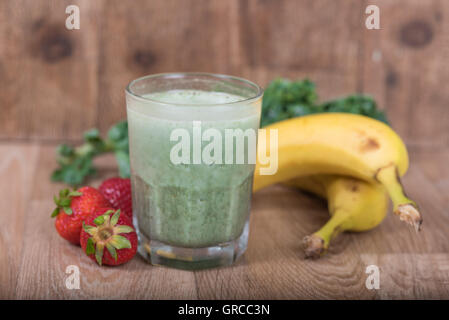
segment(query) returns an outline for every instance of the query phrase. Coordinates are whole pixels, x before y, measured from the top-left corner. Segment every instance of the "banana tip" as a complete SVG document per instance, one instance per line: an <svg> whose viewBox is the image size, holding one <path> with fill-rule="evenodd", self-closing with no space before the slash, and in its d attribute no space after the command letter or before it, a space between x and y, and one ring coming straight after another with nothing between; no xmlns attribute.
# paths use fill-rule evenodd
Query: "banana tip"
<svg viewBox="0 0 449 320"><path fill-rule="evenodd" d="M319 236L314 234L309 236L304 237L303 242L304 249L306 258L310 258L315 259L320 257L325 251L324 240Z"/></svg>
<svg viewBox="0 0 449 320"><path fill-rule="evenodd" d="M399 216L400 220L405 222L413 226L417 232L421 230L421 226L423 220L419 212L417 207L415 205L408 203L410 204L403 204L398 206L394 213Z"/></svg>

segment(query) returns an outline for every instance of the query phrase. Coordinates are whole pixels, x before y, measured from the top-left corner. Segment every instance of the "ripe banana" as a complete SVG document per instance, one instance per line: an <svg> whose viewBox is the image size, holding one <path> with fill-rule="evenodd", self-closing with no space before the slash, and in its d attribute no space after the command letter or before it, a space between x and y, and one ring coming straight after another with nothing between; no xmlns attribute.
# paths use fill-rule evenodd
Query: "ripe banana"
<svg viewBox="0 0 449 320"><path fill-rule="evenodd" d="M284 184L313 193L323 198L327 199L328 209L331 216L330 220L319 230L311 235L304 238L303 243L306 257L311 258L319 258L328 248L331 240L342 231L353 231L358 232L370 230L378 225L385 217L388 211L388 196L384 187L378 183L370 183L357 179L349 177L330 175L315 175L292 179Z"/></svg>
<svg viewBox="0 0 449 320"><path fill-rule="evenodd" d="M305 116L282 121L265 127L268 137L271 129L277 129L278 139L278 171L272 175L260 175L260 168L264 167L257 161L256 166L253 189L255 191L275 183L284 182L297 177L319 174L330 174L350 176L372 183L378 182L384 186L393 202L393 211L400 219L409 223L419 231L422 221L417 204L405 195L399 177L404 175L408 168L408 156L406 148L399 136L388 126L381 122L364 116L344 113L325 113ZM257 153L269 155L270 145L260 138ZM270 137L265 140L270 142Z"/></svg>

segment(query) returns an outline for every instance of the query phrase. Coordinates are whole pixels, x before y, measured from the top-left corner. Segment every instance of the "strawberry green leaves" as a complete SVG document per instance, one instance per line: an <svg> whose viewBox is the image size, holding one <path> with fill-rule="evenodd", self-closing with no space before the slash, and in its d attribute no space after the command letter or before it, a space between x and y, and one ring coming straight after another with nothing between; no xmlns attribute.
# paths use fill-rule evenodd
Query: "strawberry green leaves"
<svg viewBox="0 0 449 320"><path fill-rule="evenodd" d="M111 256L117 261L118 257L118 250L124 249L128 249L132 247L131 242L125 237L120 234L134 233L134 229L130 226L126 225L118 225L121 213L120 210L108 210L103 214L98 216L93 220L94 226L83 223L83 230L91 236L87 240L85 251L87 255L95 254L95 259L99 265L102 265L104 250L105 246Z"/></svg>
<svg viewBox="0 0 449 320"><path fill-rule="evenodd" d="M96 260L99 265L102 265L102 259L103 255L104 245L103 243L99 243L96 245L95 256Z"/></svg>
<svg viewBox="0 0 449 320"><path fill-rule="evenodd" d="M67 206L63 207L64 212L69 215L73 214L73 212L71 208Z"/></svg>
<svg viewBox="0 0 449 320"><path fill-rule="evenodd" d="M117 249L131 248L131 244L129 240L126 238L122 236L118 235L115 235L111 237L110 244Z"/></svg>
<svg viewBox="0 0 449 320"><path fill-rule="evenodd" d="M99 216L94 220L94 223L98 226L102 225L103 223L104 225L105 220L105 216L103 215Z"/></svg>
<svg viewBox="0 0 449 320"><path fill-rule="evenodd" d="M94 218L94 223L98 226L102 225L106 223L109 223L110 218L110 214L114 213L114 211L113 210L109 210L95 219ZM120 214L120 209L116 211L117 212L113 215L118 215L116 219L118 220L118 218ZM115 223L114 224L115 226Z"/></svg>
<svg viewBox="0 0 449 320"><path fill-rule="evenodd" d="M134 232L134 229L132 227L124 225L120 225L122 226L118 226L114 228L114 231L118 234L125 233L129 233Z"/></svg>
<svg viewBox="0 0 449 320"><path fill-rule="evenodd" d="M106 246L107 249L111 255L115 260L116 262L117 260L117 252L113 245L109 243L107 243Z"/></svg>
<svg viewBox="0 0 449 320"><path fill-rule="evenodd" d="M87 255L93 254L95 252L95 248L94 243L92 239L93 238L89 238L87 241L86 252Z"/></svg>
<svg viewBox="0 0 449 320"><path fill-rule="evenodd" d="M52 218L57 216L59 213L59 208L55 208L52 213L51 216Z"/></svg>
<svg viewBox="0 0 449 320"><path fill-rule="evenodd" d="M88 225L86 225L83 221L83 228L85 232L92 236L96 233L96 228L92 226Z"/></svg>
<svg viewBox="0 0 449 320"><path fill-rule="evenodd" d="M110 222L111 226L115 226L117 223L120 216L120 209L118 209L114 214L112 217Z"/></svg>
<svg viewBox="0 0 449 320"><path fill-rule="evenodd" d="M54 202L56 206L51 215L51 217L56 217L59 213L61 209L68 215L72 215L73 213L72 209L71 208L71 203L72 197L80 196L83 194L82 193L75 190L73 191L68 190L70 189L62 189L59 193L59 197L55 196L54 197Z"/></svg>

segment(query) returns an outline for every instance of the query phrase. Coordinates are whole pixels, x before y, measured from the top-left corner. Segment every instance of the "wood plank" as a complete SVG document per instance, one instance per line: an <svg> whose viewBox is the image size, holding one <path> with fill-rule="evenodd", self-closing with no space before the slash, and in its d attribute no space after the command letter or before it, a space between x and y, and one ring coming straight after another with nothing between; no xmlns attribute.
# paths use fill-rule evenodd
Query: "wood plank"
<svg viewBox="0 0 449 320"><path fill-rule="evenodd" d="M0 202L0 209L2 213L0 215L0 299L14 298L16 290L18 273L21 259L23 242L25 237L24 228L25 220L31 208L28 201L32 186L32 181L33 173L36 169L37 159L39 147L35 145L22 145L2 144L0 147L0 174L1 178L0 183L0 192L2 199Z"/></svg>
<svg viewBox="0 0 449 320"><path fill-rule="evenodd" d="M309 1L238 0L224 1L138 1L131 7L119 1L108 2L100 1L30 1L20 0L0 2L0 18L3 22L0 27L0 76L2 115L0 119L0 138L39 139L79 139L83 130L99 125L104 132L112 124L125 117L124 87L132 79L144 74L171 71L203 71L229 73L249 78L263 85L277 76L296 78L308 77L317 82L321 98L326 99L362 90L375 96L383 109L388 108L393 125L408 143L442 145L449 144L449 113L446 107L449 95L439 87L448 80L449 68L445 62L449 56L449 42L444 35L449 23L443 14L449 5L446 1L387 0L380 3L382 30L367 30L364 26L364 9L368 3L354 0L337 3L331 0ZM81 31L68 31L64 28L65 6L72 3L80 5L82 21Z"/></svg>
<svg viewBox="0 0 449 320"><path fill-rule="evenodd" d="M0 192L13 201L2 203L2 209L14 213L14 220L8 215L6 220L0 216L0 251L3 255L0 260L0 297L30 299L72 299L91 298L144 299L178 298L195 299L290 299L343 298L388 299L421 298L427 299L448 298L449 247L444 226L449 223L445 208L445 189L440 188L436 182L447 179L444 169L448 152L410 150L411 168L404 181L408 194L419 203L424 215L423 230L419 235L390 214L378 228L368 232L357 234L346 233L334 240L327 255L318 260L305 260L301 245L302 238L318 229L329 218L324 201L289 188L276 185L254 194L251 218L251 229L248 251L234 267L190 272L150 266L139 257L119 268L100 268L82 253L79 247L71 245L57 235L49 215L53 207L51 197L61 186L45 182L54 166L54 146L45 146L0 144L0 151L5 155L0 162L0 173L6 177L0 185ZM380 267L380 290L368 290L365 286L366 266L374 264ZM70 290L65 287L67 265L78 265L81 276L81 290ZM100 175L90 183L96 186L106 177L114 174L116 169L111 157L100 159ZM441 179L432 169L432 164L441 169Z"/></svg>
<svg viewBox="0 0 449 320"><path fill-rule="evenodd" d="M449 204L449 169L448 165L449 161L449 149L437 149L429 150L425 148L421 148L421 149L415 152L414 156L417 162L426 178L432 181L432 186L433 190L437 189L439 195L442 199L442 203L447 212Z"/></svg>
<svg viewBox="0 0 449 320"><path fill-rule="evenodd" d="M0 6L0 39L2 44L0 48L0 78L2 115L0 119L0 138L78 139L81 137L79 133L96 125L97 110L96 106L98 81L97 75L98 61L97 53L99 44L96 29L99 6L102 2L85 0L71 1L44 0L28 1L21 0L17 1L1 1ZM65 27L65 8L70 4L76 4L80 6L81 29L69 31Z"/></svg>
<svg viewBox="0 0 449 320"><path fill-rule="evenodd" d="M240 43L239 60L234 73L255 81L264 87L270 81L278 77L297 79L309 78L317 83L318 91L321 100L329 99L356 92L359 88L358 83L359 58L361 37L364 31L360 28L361 16L353 13L362 11L362 3L358 1L335 2L330 0L310 1L254 1L239 1L240 19L238 36Z"/></svg>
<svg viewBox="0 0 449 320"><path fill-rule="evenodd" d="M254 67L261 66L272 69L317 69L329 71L337 70L350 73L357 71L355 61L358 55L359 46L358 42L362 33L359 27L362 18L353 13L361 9L360 1L347 1L340 3L330 0L304 1L252 0L252 1L239 1L241 16L240 26L242 35L241 44L245 49L244 54L244 64Z"/></svg>
<svg viewBox="0 0 449 320"><path fill-rule="evenodd" d="M449 140L449 112L447 106L449 102L449 93L445 90L441 90L441 85L449 81L449 67L447 63L449 56L449 42L446 36L449 29L449 20L443 14L449 10L449 2L434 0L425 1L415 0L388 0L375 3L380 7L381 30L364 30L364 48L363 91L375 96L383 108L387 109L389 117L394 127L407 143L420 144L447 145Z"/></svg>
<svg viewBox="0 0 449 320"><path fill-rule="evenodd" d="M119 0L108 2L104 12L101 30L100 69L100 90L99 111L101 115L99 126L105 132L112 124L126 117L125 99L124 90L130 81L144 75L163 72L178 72L191 71L223 73L229 73L229 68L231 56L228 44L232 42L228 27L231 17L234 1L208 0L199 0L178 1L174 0L136 1L131 5Z"/></svg>

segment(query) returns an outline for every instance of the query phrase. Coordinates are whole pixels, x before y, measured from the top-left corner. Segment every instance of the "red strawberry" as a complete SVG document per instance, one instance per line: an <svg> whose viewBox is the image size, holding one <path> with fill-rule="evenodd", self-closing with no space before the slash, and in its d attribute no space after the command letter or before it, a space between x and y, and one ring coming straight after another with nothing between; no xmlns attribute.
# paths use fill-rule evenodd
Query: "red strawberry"
<svg viewBox="0 0 449 320"><path fill-rule="evenodd" d="M104 197L108 200L113 208L122 210L121 211L125 214L132 219L132 205L131 186L130 179L118 178L120 177L114 177L104 181L99 188L99 190Z"/></svg>
<svg viewBox="0 0 449 320"><path fill-rule="evenodd" d="M80 237L81 247L86 254L100 265L109 265L111 266L123 264L133 258L137 250L137 235L132 226L131 220L124 214L120 214L120 209L116 210L111 208L100 208L87 218L84 222Z"/></svg>
<svg viewBox="0 0 449 320"><path fill-rule="evenodd" d="M80 244L80 235L83 221L99 207L106 207L110 205L97 189L90 187L83 187L75 191L70 191L67 189L61 190L59 194L59 198L55 196L54 201L57 206L52 213L52 217L56 217L55 226L60 236L74 244Z"/></svg>

